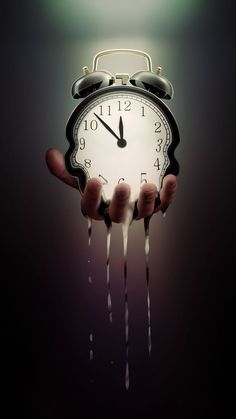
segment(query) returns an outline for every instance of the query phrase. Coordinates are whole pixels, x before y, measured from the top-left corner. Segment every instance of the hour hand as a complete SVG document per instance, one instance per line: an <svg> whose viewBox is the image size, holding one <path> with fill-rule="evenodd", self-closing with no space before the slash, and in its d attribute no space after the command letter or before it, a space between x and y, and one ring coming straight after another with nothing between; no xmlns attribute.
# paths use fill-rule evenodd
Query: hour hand
<svg viewBox="0 0 236 419"><path fill-rule="evenodd" d="M119 126L120 138L119 143L120 141L120 147L122 147L126 146L127 142L124 138L124 130L122 117L120 115Z"/></svg>
<svg viewBox="0 0 236 419"><path fill-rule="evenodd" d="M124 147L126 145L126 141L125 140L121 139L120 138L109 126L106 122L101 119L95 112L94 114L96 117L110 133L118 140L117 143L118 146L120 147ZM125 141L125 145L124 142L124 140Z"/></svg>
<svg viewBox="0 0 236 419"><path fill-rule="evenodd" d="M123 127L123 123L121 115L120 118L119 125L120 139L123 139L123 130L124 132Z"/></svg>

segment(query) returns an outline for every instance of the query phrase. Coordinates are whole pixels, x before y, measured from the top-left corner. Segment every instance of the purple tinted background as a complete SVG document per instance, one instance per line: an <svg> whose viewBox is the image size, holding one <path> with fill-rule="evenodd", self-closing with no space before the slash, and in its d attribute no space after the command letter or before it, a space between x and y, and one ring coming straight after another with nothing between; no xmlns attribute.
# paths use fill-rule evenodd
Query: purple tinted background
<svg viewBox="0 0 236 419"><path fill-rule="evenodd" d="M124 388L124 317L122 263L122 244L120 226L114 226L111 260L112 293L114 309L114 325L109 325L106 308L105 259L106 234L102 223L95 223L91 252L92 286L87 282L88 271L87 225L80 212L80 198L78 193L62 184L48 172L44 159L46 149L52 146L66 152L65 123L74 106L69 94L70 85L79 71L71 66L71 35L64 36L52 26L35 3L25 1L24 5L4 6L2 68L7 68L2 78L4 129L2 140L2 251L5 270L3 300L8 302L4 320L6 331L4 342L7 352L7 372L4 384L6 392L6 408L3 417L55 418L115 417L212 418L219 411L226 418L233 407L234 355L233 335L235 291L234 280L235 195L233 189L235 181L235 132L234 103L235 73L233 19L233 2L207 2L200 18L192 27L180 28L169 41L177 60L177 69L170 70L176 94L172 109L179 123L181 142L176 154L181 166L176 199L164 220L159 214L151 222L150 278L153 340L153 351L151 361L147 354L147 325L143 227L141 221L131 227L129 245L130 369L131 386L128 394ZM94 363L89 363L89 335L94 334ZM76 52L80 55L80 41ZM155 30L150 35L155 41Z"/></svg>

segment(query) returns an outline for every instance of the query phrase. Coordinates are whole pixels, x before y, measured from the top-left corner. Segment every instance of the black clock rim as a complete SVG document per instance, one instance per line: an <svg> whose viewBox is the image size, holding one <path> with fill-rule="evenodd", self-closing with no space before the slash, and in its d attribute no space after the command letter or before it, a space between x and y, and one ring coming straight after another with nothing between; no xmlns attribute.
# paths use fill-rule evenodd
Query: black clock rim
<svg viewBox="0 0 236 419"><path fill-rule="evenodd" d="M180 141L178 126L172 113L166 104L156 96L154 94L139 87L128 85L110 86L97 90L86 97L76 106L69 118L66 127L66 136L69 142L69 147L65 155L65 161L67 169L72 175L78 177L81 191L83 192L87 180L86 175L82 169L72 167L70 160L70 158L75 146L75 142L73 136L73 129L79 114L84 110L90 102L103 95L114 92L126 92L135 93L143 97L148 99L160 108L163 112L169 123L172 134L172 142L168 149L168 156L170 160L170 164L167 169L163 178L168 174L178 175L179 171L179 165L174 155L175 148L176 148Z"/></svg>

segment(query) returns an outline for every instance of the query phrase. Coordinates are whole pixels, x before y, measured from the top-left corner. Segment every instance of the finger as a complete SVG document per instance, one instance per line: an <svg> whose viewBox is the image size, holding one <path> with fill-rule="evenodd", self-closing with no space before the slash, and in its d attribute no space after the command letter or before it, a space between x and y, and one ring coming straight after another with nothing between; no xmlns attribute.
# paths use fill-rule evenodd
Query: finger
<svg viewBox="0 0 236 419"><path fill-rule="evenodd" d="M171 203L172 202L176 192L177 186L176 176L170 174L165 177L163 181L163 186L160 192L161 208L162 211L165 213L168 207ZM156 209L156 210L160 209L160 207Z"/></svg>
<svg viewBox="0 0 236 419"><path fill-rule="evenodd" d="M66 170L64 157L63 155L59 150L50 148L46 153L46 162L49 169L53 175L54 175L70 186L74 187L78 190L78 182L77 178L70 175Z"/></svg>
<svg viewBox="0 0 236 419"><path fill-rule="evenodd" d="M124 183L120 183L116 188L109 208L109 215L112 221L118 223L125 221L126 216L128 208L129 201L130 195L130 188L128 184Z"/></svg>
<svg viewBox="0 0 236 419"><path fill-rule="evenodd" d="M101 220L103 217L100 215L98 211L101 200L102 188L102 184L98 178L91 178L87 183L85 187L83 195L81 201L81 209L84 215L86 215L92 218L97 220Z"/></svg>
<svg viewBox="0 0 236 419"><path fill-rule="evenodd" d="M157 189L155 184L149 183L147 183L142 186L137 204L137 208L138 212L136 219L139 219L147 217L152 215L154 211L155 204L155 200L157 196Z"/></svg>

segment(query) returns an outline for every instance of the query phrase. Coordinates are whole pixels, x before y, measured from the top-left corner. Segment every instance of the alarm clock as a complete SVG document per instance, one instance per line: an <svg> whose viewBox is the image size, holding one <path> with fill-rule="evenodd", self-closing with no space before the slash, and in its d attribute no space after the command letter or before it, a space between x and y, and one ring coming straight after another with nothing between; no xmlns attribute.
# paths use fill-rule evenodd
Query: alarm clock
<svg viewBox="0 0 236 419"><path fill-rule="evenodd" d="M179 142L179 131L174 117L163 100L171 99L173 95L173 88L171 84L161 73L160 67L153 73L151 57L146 53L142 51L126 49L113 49L100 52L94 57L92 71L90 72L87 66L83 68L83 75L72 85L72 97L80 102L74 110L69 119L66 128L66 135L70 145L65 157L66 166L70 174L77 177L80 191L82 194L88 179L96 177L102 181L102 198L104 205L110 203L116 185L122 182L129 183L131 190L131 201L135 202L138 198L142 185L147 182L154 183L159 192L162 186L163 178L168 174L178 175L179 166L174 154L175 149ZM127 73L118 73L114 75L106 71L98 70L98 61L101 57L110 54L137 54L145 58L147 66L146 70L139 71L131 76Z"/></svg>

